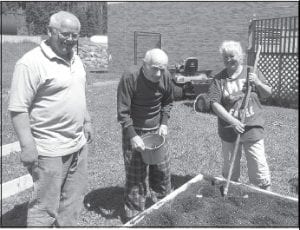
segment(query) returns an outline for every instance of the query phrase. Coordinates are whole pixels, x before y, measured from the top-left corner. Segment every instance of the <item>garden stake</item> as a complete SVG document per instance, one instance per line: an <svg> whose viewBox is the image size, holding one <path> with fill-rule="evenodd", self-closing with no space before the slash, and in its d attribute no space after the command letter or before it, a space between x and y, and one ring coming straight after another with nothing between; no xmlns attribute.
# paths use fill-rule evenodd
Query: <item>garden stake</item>
<svg viewBox="0 0 300 230"><path fill-rule="evenodd" d="M221 186L220 189L221 193L224 198L224 200L227 196L230 180L232 175L233 167L240 141L241 134L239 133L238 132L236 142L235 140L234 150L231 158L230 165L229 173L227 178L225 187ZM242 123L244 123L245 119L245 110L248 106L250 96L251 92L251 86L249 83L249 74L250 70L251 69L247 68L247 91L245 95L244 100L241 106L240 111L240 118ZM255 73L256 71L259 59L260 51L261 51L261 47L259 44L255 60L253 71Z"/></svg>

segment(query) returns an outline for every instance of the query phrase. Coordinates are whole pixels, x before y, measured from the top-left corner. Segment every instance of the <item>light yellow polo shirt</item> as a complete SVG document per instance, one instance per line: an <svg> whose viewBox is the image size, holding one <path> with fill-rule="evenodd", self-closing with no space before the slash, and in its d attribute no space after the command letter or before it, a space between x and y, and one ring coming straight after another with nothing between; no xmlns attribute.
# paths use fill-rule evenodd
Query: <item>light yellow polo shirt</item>
<svg viewBox="0 0 300 230"><path fill-rule="evenodd" d="M43 41L39 47L35 48L24 55L16 64L13 76L8 110L18 112L29 112L30 122L33 137L34 137L39 155L52 157L67 155L76 152L86 144L86 140L83 129L84 117L86 106L85 86L86 80L86 73L82 62L78 56L74 54L70 65L55 54L51 48Z"/></svg>

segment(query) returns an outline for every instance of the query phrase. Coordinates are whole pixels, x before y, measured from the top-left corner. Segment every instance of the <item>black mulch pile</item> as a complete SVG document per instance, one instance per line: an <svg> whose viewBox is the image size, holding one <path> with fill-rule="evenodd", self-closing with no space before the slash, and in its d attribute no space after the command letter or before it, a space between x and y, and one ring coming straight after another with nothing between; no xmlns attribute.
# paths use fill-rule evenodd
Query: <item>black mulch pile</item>
<svg viewBox="0 0 300 230"><path fill-rule="evenodd" d="M153 211L144 217L136 226L143 226L152 227L157 226L180 227L197 226L201 227L218 226L233 227L242 226L271 227L292 227L299 226L298 219L298 202L287 200L283 198L279 198L259 192L247 191L236 186L230 185L228 194L226 198L223 197L220 190L220 184L216 185L207 180L203 181L192 185L185 191L158 209Z"/></svg>

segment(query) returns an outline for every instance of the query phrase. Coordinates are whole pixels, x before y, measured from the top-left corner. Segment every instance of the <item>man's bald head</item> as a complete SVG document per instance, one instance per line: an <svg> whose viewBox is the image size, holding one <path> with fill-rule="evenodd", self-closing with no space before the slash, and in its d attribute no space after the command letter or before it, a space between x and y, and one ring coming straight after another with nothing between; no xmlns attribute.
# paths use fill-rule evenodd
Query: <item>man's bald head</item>
<svg viewBox="0 0 300 230"><path fill-rule="evenodd" d="M167 68L168 62L168 56L163 50L156 48L148 51L147 51L143 60L144 61L143 68L145 77L149 80L153 82L157 82L160 80Z"/></svg>
<svg viewBox="0 0 300 230"><path fill-rule="evenodd" d="M164 69L167 67L168 63L168 57L166 53L162 50L157 48L153 49L152 49L146 52L144 59L143 59L145 63L151 66L161 68L159 69Z"/></svg>
<svg viewBox="0 0 300 230"><path fill-rule="evenodd" d="M49 27L58 29L61 31L63 31L71 28L74 30L80 31L81 25L79 20L76 16L69 12L65 11L59 11L51 16L50 18Z"/></svg>

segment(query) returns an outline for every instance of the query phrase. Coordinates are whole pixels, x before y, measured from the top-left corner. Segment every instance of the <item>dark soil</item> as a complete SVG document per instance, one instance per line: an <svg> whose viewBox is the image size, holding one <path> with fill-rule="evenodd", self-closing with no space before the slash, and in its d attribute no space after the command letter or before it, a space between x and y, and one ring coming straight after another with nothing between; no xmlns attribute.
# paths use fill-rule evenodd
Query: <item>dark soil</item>
<svg viewBox="0 0 300 230"><path fill-rule="evenodd" d="M199 226L203 227L216 226L224 226L228 227L245 226L268 227L292 227L299 226L298 219L298 203L258 192L248 191L245 189L232 185L230 185L227 197L222 196L220 190L220 185L213 184L208 180L203 180L203 182L191 185L187 190L180 194L171 201L165 204L159 210L154 210L140 221L136 226L163 226L176 227Z"/></svg>

